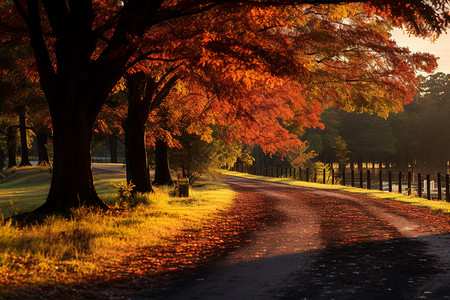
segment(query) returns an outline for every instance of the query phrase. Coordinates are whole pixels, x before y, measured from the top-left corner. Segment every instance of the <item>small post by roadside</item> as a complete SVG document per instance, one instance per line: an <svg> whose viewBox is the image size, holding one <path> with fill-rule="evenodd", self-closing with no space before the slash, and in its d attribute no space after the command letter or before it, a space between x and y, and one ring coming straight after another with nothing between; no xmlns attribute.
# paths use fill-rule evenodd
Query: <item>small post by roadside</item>
<svg viewBox="0 0 450 300"><path fill-rule="evenodd" d="M445 189L446 193L446 201L449 202L450 202L450 193L449 188L450 182L450 178L449 174L446 174L446 181L445 185L446 185Z"/></svg>
<svg viewBox="0 0 450 300"><path fill-rule="evenodd" d="M441 175L440 171L437 175L437 179L438 193L438 200L442 200L441 184Z"/></svg>
<svg viewBox="0 0 450 300"><path fill-rule="evenodd" d="M367 189L369 189L370 191L371 187L371 183L370 170L367 170Z"/></svg>
<svg viewBox="0 0 450 300"><path fill-rule="evenodd" d="M421 173L418 173L418 197L422 197L422 188L421 177Z"/></svg>
<svg viewBox="0 0 450 300"><path fill-rule="evenodd" d="M398 193L402 194L402 173L400 170L398 180L399 187L398 188Z"/></svg>
<svg viewBox="0 0 450 300"><path fill-rule="evenodd" d="M379 171L379 190L382 191L383 191L383 177L381 169Z"/></svg>
<svg viewBox="0 0 450 300"><path fill-rule="evenodd" d="M430 183L431 179L430 181L430 176L428 173L426 177L427 185L427 199L430 200L431 200L431 196Z"/></svg>
<svg viewBox="0 0 450 300"><path fill-rule="evenodd" d="M363 188L363 172L364 171L360 170L359 175L359 182L360 184L359 183L360 186L358 187Z"/></svg>
<svg viewBox="0 0 450 300"><path fill-rule="evenodd" d="M412 175L411 177L411 172L408 172L408 195L411 195L412 194L411 185L411 179Z"/></svg>
<svg viewBox="0 0 450 300"><path fill-rule="evenodd" d="M387 191L392 192L392 173L390 170L388 173L388 180L389 190Z"/></svg>

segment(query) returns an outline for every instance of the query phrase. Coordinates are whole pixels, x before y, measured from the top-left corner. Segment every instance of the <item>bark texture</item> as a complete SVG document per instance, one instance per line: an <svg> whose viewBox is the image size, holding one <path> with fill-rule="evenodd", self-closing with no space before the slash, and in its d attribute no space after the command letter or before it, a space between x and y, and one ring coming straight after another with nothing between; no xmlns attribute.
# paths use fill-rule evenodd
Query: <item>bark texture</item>
<svg viewBox="0 0 450 300"><path fill-rule="evenodd" d="M27 131L25 115L25 108L21 108L19 111L19 120L20 124L19 129L20 133L21 149L21 161L20 166L31 166L29 159L28 151L27 134L26 130Z"/></svg>
<svg viewBox="0 0 450 300"><path fill-rule="evenodd" d="M46 129L44 128L36 132L37 143L38 149L38 162L39 166L40 164L49 163L49 158L47 148L48 139Z"/></svg>
<svg viewBox="0 0 450 300"><path fill-rule="evenodd" d="M95 189L94 184L91 166L91 147L93 131L93 121L86 118L87 112L80 109L78 112L72 113L64 117L63 114L53 118L54 137L53 144L54 151L53 166L53 175L50 190L45 204L36 210L37 213L60 212L66 212L75 207L84 206L107 209L108 207L98 196Z"/></svg>
<svg viewBox="0 0 450 300"><path fill-rule="evenodd" d="M166 142L161 140L157 140L155 147L155 177L154 184L163 185L171 185L173 182L170 173L169 163L168 150L168 146Z"/></svg>
<svg viewBox="0 0 450 300"><path fill-rule="evenodd" d="M17 137L16 129L12 127L8 127L7 130L7 142L8 162L8 168L14 167L17 166L16 157L16 135Z"/></svg>

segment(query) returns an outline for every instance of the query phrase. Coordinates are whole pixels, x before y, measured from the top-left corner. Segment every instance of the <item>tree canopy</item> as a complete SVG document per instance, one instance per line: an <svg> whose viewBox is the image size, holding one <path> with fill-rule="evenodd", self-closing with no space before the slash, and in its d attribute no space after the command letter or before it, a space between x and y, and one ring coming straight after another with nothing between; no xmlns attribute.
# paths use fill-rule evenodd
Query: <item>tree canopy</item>
<svg viewBox="0 0 450 300"><path fill-rule="evenodd" d="M67 1L3 0L0 4L0 35L3 43L29 42L33 51L41 87L46 97L51 116L54 135L54 163L52 183L47 201L39 212L58 211L81 205L86 205L107 208L95 193L90 162L90 149L93 129L99 113L112 89L127 70L139 68L148 73L154 72L155 68L170 68L172 64L181 65L178 70L198 84L216 112L220 111L216 121L231 122L240 130L230 132L230 139L247 139L264 146L266 151L273 152L274 147L291 147L299 144L295 134L288 131L285 125L301 128L305 126L319 126L319 115L323 107L334 106L349 110L368 111L385 114L412 100L418 81L415 77L415 70L430 71L436 66L434 58L425 54L415 54L389 40L389 26L403 26L409 32L422 36L438 35L449 23L449 1L423 0L393 2L386 0L360 1L342 5L335 0L299 1L276 0L244 1L225 0L145 1L141 0L115 1L71 0Z"/></svg>

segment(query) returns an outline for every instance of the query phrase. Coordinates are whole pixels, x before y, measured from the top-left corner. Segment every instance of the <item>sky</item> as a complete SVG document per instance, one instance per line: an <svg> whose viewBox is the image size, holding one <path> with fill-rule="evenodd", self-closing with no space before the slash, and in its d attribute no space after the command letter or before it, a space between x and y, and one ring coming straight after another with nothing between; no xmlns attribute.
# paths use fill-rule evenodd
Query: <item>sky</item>
<svg viewBox="0 0 450 300"><path fill-rule="evenodd" d="M408 35L403 33L401 29L394 29L392 37L397 41L398 45L407 47L414 52L427 52L439 57L438 62L438 69L434 72L441 72L450 74L450 31L446 34L441 35L434 43L429 40L415 37L408 37Z"/></svg>

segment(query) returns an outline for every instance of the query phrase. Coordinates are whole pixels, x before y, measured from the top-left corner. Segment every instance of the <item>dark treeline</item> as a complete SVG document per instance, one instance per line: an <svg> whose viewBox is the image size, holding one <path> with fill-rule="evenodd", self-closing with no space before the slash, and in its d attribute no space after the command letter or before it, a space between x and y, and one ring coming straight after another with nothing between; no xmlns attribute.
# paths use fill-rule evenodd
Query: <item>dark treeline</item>
<svg viewBox="0 0 450 300"><path fill-rule="evenodd" d="M450 74L437 73L424 78L420 90L414 101L404 107L404 111L390 115L385 119L374 115L351 113L334 109L327 109L322 115L322 121L325 126L324 130L318 129L310 129L306 131L303 137L309 144L309 149L317 153L316 160L324 162L338 162L336 147L336 140L339 136L344 140L349 151L348 157L350 163L360 164L364 162L378 162L395 165L398 169L405 169L409 167L414 167L431 170L437 170L445 168L450 158Z"/></svg>

